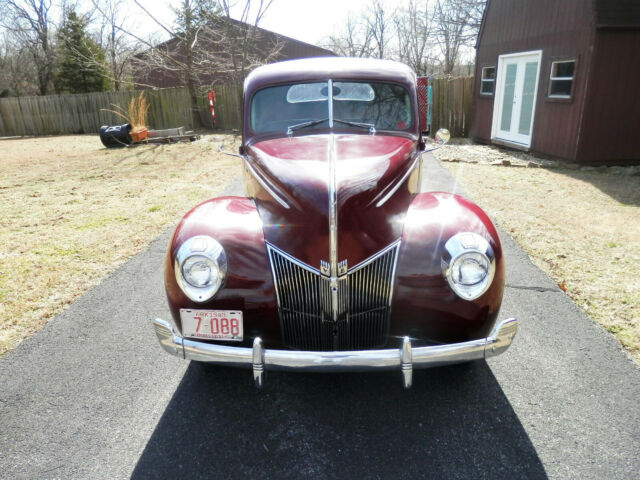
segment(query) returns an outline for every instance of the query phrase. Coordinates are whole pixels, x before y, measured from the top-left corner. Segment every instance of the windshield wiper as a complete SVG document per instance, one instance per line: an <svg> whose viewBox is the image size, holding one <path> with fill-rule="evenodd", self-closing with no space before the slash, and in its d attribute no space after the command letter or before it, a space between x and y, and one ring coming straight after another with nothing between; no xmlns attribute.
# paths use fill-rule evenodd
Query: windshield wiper
<svg viewBox="0 0 640 480"><path fill-rule="evenodd" d="M328 120L328 118L324 118L322 119L309 121L296 124L287 127L287 132L286 130L287 135L292 135L293 131L304 128L310 127L319 124Z"/></svg>
<svg viewBox="0 0 640 480"><path fill-rule="evenodd" d="M357 122L353 121L348 121L334 118L333 121L335 122L344 124L352 126L356 126L366 128L370 129L369 130L369 134L374 135L376 132L375 125L370 123Z"/></svg>

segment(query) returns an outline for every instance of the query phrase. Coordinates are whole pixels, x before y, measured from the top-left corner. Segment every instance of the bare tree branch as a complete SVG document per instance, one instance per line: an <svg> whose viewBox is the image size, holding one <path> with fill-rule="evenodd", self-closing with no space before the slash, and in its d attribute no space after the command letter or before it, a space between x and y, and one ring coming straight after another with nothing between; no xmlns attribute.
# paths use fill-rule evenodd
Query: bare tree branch
<svg viewBox="0 0 640 480"><path fill-rule="evenodd" d="M0 96L10 96L35 95L39 93L39 88L34 79L37 79L37 74L34 63L31 60L29 52L26 49L22 49L6 32L0 39Z"/></svg>
<svg viewBox="0 0 640 480"><path fill-rule="evenodd" d="M28 51L36 69L39 93L44 96L51 91L55 61L55 51L51 41L52 27L49 15L52 5L52 0L0 0L0 25L12 34L14 38L20 45L21 49Z"/></svg>
<svg viewBox="0 0 640 480"><path fill-rule="evenodd" d="M481 21L486 0L405 0L393 4L384 0L373 0L367 10L362 10L355 16L349 15L342 29L327 37L321 44L342 56L397 59L409 65L420 75L431 75L438 73L450 74L459 66L462 55L473 46Z"/></svg>
<svg viewBox="0 0 640 480"><path fill-rule="evenodd" d="M227 0L181 0L180 6L175 9L176 19L173 26L164 24L160 27L172 37L168 41L154 45L129 31L129 35L148 47L147 51L135 57L136 83L161 86L165 83L181 83L188 87L194 108L197 103L197 86L222 82L239 83L252 68L277 58L282 47L276 36L258 28L258 24L273 0L245 0L232 4ZM149 11L141 6L142 11L155 22L160 23ZM240 11L240 21L232 17L233 11Z"/></svg>
<svg viewBox="0 0 640 480"><path fill-rule="evenodd" d="M373 46L373 36L371 31L366 24L366 21L362 17L356 18L349 13L344 28L340 31L330 36L323 42L323 46L342 56L353 57L369 57L373 56L374 47Z"/></svg>
<svg viewBox="0 0 640 480"><path fill-rule="evenodd" d="M385 12L384 4L382 0L373 0L370 14L366 17L365 22L368 32L373 41L374 47L374 56L380 59L386 58L385 55L387 46L389 42L391 34L390 28L393 24L389 20L388 16Z"/></svg>
<svg viewBox="0 0 640 480"><path fill-rule="evenodd" d="M437 40L443 57L443 73L451 74L458 61L461 47L474 43L480 24L486 0L436 0L435 17L435 24Z"/></svg>
<svg viewBox="0 0 640 480"><path fill-rule="evenodd" d="M431 75L437 62L437 55L433 52L437 42L434 37L433 15L429 8L429 0L425 0L419 5L416 0L409 0L406 7L395 12L393 19L397 33L398 51L398 59L409 66L419 75Z"/></svg>
<svg viewBox="0 0 640 480"><path fill-rule="evenodd" d="M125 85L131 81L131 73L130 62L134 55L139 52L139 47L137 48L131 37L124 32L133 27L127 22L125 0L90 0L96 13L95 21L100 23L98 38L98 44L104 50L108 66L109 76L115 91L121 90Z"/></svg>

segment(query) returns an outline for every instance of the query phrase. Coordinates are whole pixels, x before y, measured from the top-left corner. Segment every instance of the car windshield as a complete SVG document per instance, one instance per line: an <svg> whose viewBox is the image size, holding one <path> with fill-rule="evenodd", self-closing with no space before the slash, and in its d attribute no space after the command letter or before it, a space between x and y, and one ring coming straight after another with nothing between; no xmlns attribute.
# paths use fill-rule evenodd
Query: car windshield
<svg viewBox="0 0 640 480"><path fill-rule="evenodd" d="M405 131L412 127L413 117L410 97L408 91L400 85L378 82L350 82L332 81L333 108L329 110L329 82L316 82L281 85L262 89L254 95L251 103L250 122L251 129L256 133L274 133L279 132L291 134L298 130L314 130L328 127L331 119L335 128L355 128L372 133L378 130L392 130Z"/></svg>

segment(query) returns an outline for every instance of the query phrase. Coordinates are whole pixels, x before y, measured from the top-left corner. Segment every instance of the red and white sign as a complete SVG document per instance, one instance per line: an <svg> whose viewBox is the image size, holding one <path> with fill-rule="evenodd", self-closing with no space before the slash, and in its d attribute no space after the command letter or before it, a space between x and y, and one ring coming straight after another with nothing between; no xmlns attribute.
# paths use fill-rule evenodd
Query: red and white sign
<svg viewBox="0 0 640 480"><path fill-rule="evenodd" d="M182 325L182 333L184 337L214 340L237 341L243 341L243 316L242 311L210 310L202 310L180 309L180 314Z"/></svg>
<svg viewBox="0 0 640 480"><path fill-rule="evenodd" d="M214 107L216 103L216 95L215 90L213 90L208 92L209 103L211 112L213 125L215 125L216 121L216 118L215 111Z"/></svg>

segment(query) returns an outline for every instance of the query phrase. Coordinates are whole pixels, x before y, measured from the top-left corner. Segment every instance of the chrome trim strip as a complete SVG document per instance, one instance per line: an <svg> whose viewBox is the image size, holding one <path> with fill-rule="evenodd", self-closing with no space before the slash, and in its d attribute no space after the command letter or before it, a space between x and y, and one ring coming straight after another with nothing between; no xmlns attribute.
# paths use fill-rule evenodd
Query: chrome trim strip
<svg viewBox="0 0 640 480"><path fill-rule="evenodd" d="M357 271L371 263L387 253L391 250L400 246L401 240L397 240L397 241L389 245L372 256L364 260L348 270L348 274L351 274ZM397 263L398 256L396 253L396 258L395 263ZM394 272L392 278L395 278L395 267Z"/></svg>
<svg viewBox="0 0 640 480"><path fill-rule="evenodd" d="M380 207L390 199L413 172L415 168L419 166L422 153L421 152L416 158L409 169L393 187L390 191L383 196L376 204L377 209Z"/></svg>
<svg viewBox="0 0 640 480"><path fill-rule="evenodd" d="M327 262L321 261L322 270L317 269L312 267L290 255L267 241L265 241L267 248L285 257L289 261L315 274L322 274L327 268ZM389 245L370 257L357 264L356 266L347 269L347 274L351 274L373 262L394 248L398 248L401 244L401 240L397 240L397 241ZM338 267L340 268L342 263L341 261ZM397 257L396 262L397 264Z"/></svg>
<svg viewBox="0 0 640 480"><path fill-rule="evenodd" d="M289 261L304 269L305 269L315 274L319 275L321 274L320 270L312 267L290 255L280 249L269 242L265 241L267 248L274 251L279 254L283 256Z"/></svg>
<svg viewBox="0 0 640 480"><path fill-rule="evenodd" d="M333 128L334 124L333 113L333 80L329 78L328 83L328 114L329 128Z"/></svg>
<svg viewBox="0 0 640 480"><path fill-rule="evenodd" d="M338 240L337 185L336 161L335 144L335 138L332 133L329 138L331 138L329 154L329 215L330 265L330 283L331 305L331 318L335 324L339 319L338 291L339 287L338 276ZM329 88L330 90L330 101L332 101L332 84L330 80Z"/></svg>
<svg viewBox="0 0 640 480"><path fill-rule="evenodd" d="M411 368L425 368L488 358L504 353L512 343L517 331L518 321L514 318L498 321L488 337L466 342L424 347L409 348L403 338L403 346L398 349L320 352L316 351L296 351L263 349L264 370L347 371L385 370L394 369L402 371ZM173 323L157 318L154 321L155 332L163 349L171 354L185 359L230 366L254 368L255 348L236 347L202 342L181 337Z"/></svg>
<svg viewBox="0 0 640 480"><path fill-rule="evenodd" d="M247 156L243 156L244 162L247 169L266 191L282 206L287 209L290 208L289 204L279 195L275 191L273 188L268 185L265 181L256 171L252 165L251 165Z"/></svg>
<svg viewBox="0 0 640 480"><path fill-rule="evenodd" d="M331 138L329 154L329 183L328 188L329 230L330 250L329 255L330 271L331 277L337 277L338 249L337 192L335 141L335 136L331 134Z"/></svg>
<svg viewBox="0 0 640 480"><path fill-rule="evenodd" d="M388 305L390 309L393 301L393 294L395 290L396 280L395 282L396 277L397 265L398 265L400 245L400 241L399 240L397 250L395 256L394 263L391 275L391 281L392 283L390 293L388 299Z"/></svg>

